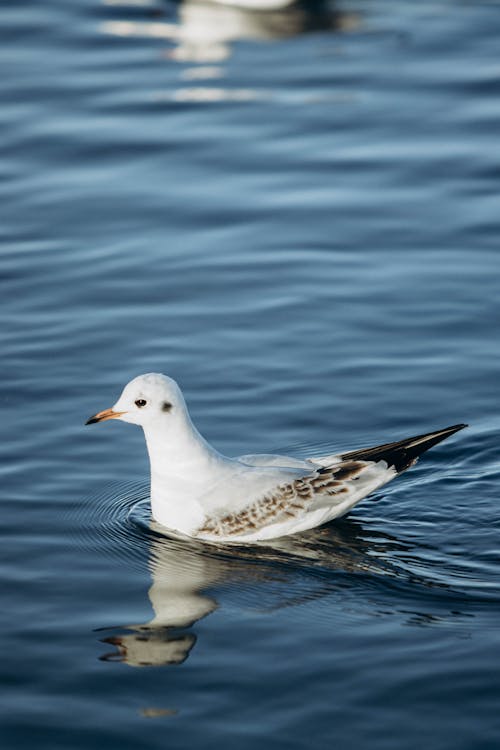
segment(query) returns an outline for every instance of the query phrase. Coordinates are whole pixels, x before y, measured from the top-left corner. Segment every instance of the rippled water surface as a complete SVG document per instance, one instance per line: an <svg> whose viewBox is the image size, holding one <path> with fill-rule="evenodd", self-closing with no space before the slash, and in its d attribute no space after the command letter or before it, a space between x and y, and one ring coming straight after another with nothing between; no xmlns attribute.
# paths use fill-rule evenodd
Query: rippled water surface
<svg viewBox="0 0 500 750"><path fill-rule="evenodd" d="M0 119L2 123L1 238L2 464L2 723L4 748L238 748L330 748L492 750L500 746L499 678L500 554L499 442L500 202L500 5L495 2L320 2L265 13L200 2L170 3L157 0L4 3ZM149 521L148 462L140 430L119 423L83 428L87 416L112 405L131 376L153 370L171 373L183 386L195 423L226 454L287 450L299 456L396 439L462 421L471 427L429 452L416 467L335 524L265 546L236 549L170 539Z"/></svg>

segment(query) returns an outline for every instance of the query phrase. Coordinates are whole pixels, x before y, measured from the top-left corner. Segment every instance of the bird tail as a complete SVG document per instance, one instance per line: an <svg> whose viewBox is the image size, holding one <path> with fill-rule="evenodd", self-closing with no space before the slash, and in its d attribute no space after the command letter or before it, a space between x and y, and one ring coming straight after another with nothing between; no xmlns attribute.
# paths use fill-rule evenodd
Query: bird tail
<svg viewBox="0 0 500 750"><path fill-rule="evenodd" d="M463 424L457 424L440 430L391 443L376 446L371 448L361 449L342 454L341 459L348 460L385 461L389 467L393 466L399 474L414 463L420 455L438 443L469 425Z"/></svg>

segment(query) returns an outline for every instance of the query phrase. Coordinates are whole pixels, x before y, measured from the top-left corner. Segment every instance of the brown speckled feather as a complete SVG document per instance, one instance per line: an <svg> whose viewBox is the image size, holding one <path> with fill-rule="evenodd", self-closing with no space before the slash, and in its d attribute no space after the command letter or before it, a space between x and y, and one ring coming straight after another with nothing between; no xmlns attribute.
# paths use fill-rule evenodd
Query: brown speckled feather
<svg viewBox="0 0 500 750"><path fill-rule="evenodd" d="M237 513L208 518L196 534L200 536L227 537L252 533L268 525L283 522L301 515L311 507L315 499L345 494L349 492L348 482L358 479L365 469L372 464L368 462L348 460L317 470L314 474L297 479L292 482L279 485L272 491Z"/></svg>

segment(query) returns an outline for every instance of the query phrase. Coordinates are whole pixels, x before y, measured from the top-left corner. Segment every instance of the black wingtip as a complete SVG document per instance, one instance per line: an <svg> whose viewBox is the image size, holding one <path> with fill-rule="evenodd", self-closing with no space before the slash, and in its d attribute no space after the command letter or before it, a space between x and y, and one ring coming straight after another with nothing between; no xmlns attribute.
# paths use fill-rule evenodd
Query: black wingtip
<svg viewBox="0 0 500 750"><path fill-rule="evenodd" d="M399 474L414 463L420 455L435 445L468 426L467 424L462 423L439 430L395 442L350 452L342 455L343 460L385 461L389 466L393 466Z"/></svg>

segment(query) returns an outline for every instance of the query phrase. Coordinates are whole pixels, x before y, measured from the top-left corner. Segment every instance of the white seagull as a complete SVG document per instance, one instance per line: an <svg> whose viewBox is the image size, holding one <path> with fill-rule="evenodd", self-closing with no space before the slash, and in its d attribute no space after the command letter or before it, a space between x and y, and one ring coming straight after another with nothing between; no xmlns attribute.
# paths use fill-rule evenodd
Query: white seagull
<svg viewBox="0 0 500 750"><path fill-rule="evenodd" d="M139 376L128 383L114 406L91 417L86 424L116 419L140 425L144 431L151 467L151 506L153 518L167 529L190 537L216 542L250 543L289 535L321 525L345 514L362 499L391 480L416 462L420 454L466 426L460 424L426 434L370 448L302 460L286 456L263 454L231 458L221 455L201 436L191 421L181 390L174 380L162 374L152 373Z"/></svg>

